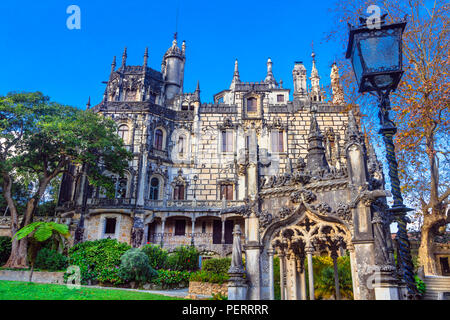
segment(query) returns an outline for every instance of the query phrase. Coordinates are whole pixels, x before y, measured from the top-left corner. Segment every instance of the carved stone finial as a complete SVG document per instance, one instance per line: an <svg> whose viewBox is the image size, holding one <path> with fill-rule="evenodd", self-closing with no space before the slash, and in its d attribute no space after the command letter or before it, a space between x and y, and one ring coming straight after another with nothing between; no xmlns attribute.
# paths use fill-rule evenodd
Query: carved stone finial
<svg viewBox="0 0 450 320"><path fill-rule="evenodd" d="M240 225L236 224L234 228L233 235L233 239L232 258L231 265L229 269L228 273L242 273L244 272L244 268L242 260L242 254L241 237L242 231L241 233Z"/></svg>
<svg viewBox="0 0 450 320"><path fill-rule="evenodd" d="M310 171L314 171L317 169L330 169L327 162L325 153L325 149L323 145L323 136L318 125L315 113L313 113L311 118L310 131L308 137L308 153L306 157L307 162L306 169Z"/></svg>

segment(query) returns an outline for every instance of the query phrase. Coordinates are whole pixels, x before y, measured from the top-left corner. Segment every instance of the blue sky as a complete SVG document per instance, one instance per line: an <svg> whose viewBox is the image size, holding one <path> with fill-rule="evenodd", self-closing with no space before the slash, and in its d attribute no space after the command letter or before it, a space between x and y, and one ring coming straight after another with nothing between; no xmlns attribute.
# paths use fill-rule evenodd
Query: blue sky
<svg viewBox="0 0 450 320"><path fill-rule="evenodd" d="M336 57L345 53L334 43L323 43L324 35L332 26L329 9L334 1L241 1L233 0L187 1L183 0L165 1L147 1L137 0L119 1L50 0L46 1L9 1L0 3L0 34L3 47L0 53L1 74L0 83L0 95L13 91L41 91L50 96L54 101L83 108L90 95L93 104L100 103L105 86L101 82L108 79L112 59L115 54L119 65L124 46L128 47L128 65L142 65L145 46L149 46L149 66L159 71L162 57L171 44L176 26L177 6L179 6L178 30L179 40L187 40L184 92L195 91L196 81L200 81L202 102L212 102L212 95L228 87L232 78L235 58L239 60L241 81L261 81L265 78L267 58L271 56L275 78L283 80L285 88L292 88L292 69L295 61L304 61L309 76L311 64L311 42L314 41L318 69L324 85L329 84L330 65ZM70 30L66 27L67 7L74 4L81 8L81 30Z"/></svg>

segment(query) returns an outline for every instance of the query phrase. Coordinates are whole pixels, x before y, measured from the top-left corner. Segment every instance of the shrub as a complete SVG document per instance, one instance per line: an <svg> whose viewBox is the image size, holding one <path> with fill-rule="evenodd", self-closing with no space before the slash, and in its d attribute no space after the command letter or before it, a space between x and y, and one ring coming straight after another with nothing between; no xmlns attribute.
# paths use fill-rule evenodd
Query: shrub
<svg viewBox="0 0 450 320"><path fill-rule="evenodd" d="M155 271L157 272L157 277L152 279L152 283L163 286L164 287L172 287L180 284L189 282L190 272L186 271L175 271L159 269L159 270Z"/></svg>
<svg viewBox="0 0 450 320"><path fill-rule="evenodd" d="M132 248L127 251L123 254L121 258L121 262L118 274L123 280L128 281L135 281L138 283L144 283L150 281L153 277L157 276L156 271L150 266L148 256L138 248Z"/></svg>
<svg viewBox="0 0 450 320"><path fill-rule="evenodd" d="M191 274L189 279L190 281L205 282L222 284L227 281L228 281L229 277L228 274L224 273L216 273L208 271L203 270L199 270L199 271L192 273Z"/></svg>
<svg viewBox="0 0 450 320"><path fill-rule="evenodd" d="M1 266L6 263L9 258L11 251L11 238L9 237L4 236L0 236L0 266Z"/></svg>
<svg viewBox="0 0 450 320"><path fill-rule="evenodd" d="M415 277L416 286L418 290L421 295L424 295L426 291L426 285L423 280L421 280L416 274Z"/></svg>
<svg viewBox="0 0 450 320"><path fill-rule="evenodd" d="M141 249L147 256L148 257L150 266L154 269L163 269L167 265L168 255L167 251L163 249L159 246L157 245L147 244Z"/></svg>
<svg viewBox="0 0 450 320"><path fill-rule="evenodd" d="M281 298L280 278L280 261L279 257L275 257L273 258L274 278L274 296L275 300L280 300Z"/></svg>
<svg viewBox="0 0 450 320"><path fill-rule="evenodd" d="M231 265L231 258L214 258L212 259L203 260L202 263L202 270L209 272L212 272L218 274L227 274L229 269Z"/></svg>
<svg viewBox="0 0 450 320"><path fill-rule="evenodd" d="M212 300L228 300L228 297L219 292L220 293L214 294L212 294Z"/></svg>
<svg viewBox="0 0 450 320"><path fill-rule="evenodd" d="M180 246L175 249L174 252L169 255L167 261L166 268L170 270L183 271L194 271L198 269L198 265L199 253L195 247L191 246Z"/></svg>
<svg viewBox="0 0 450 320"><path fill-rule="evenodd" d="M118 272L119 266L121 262L120 258L125 252L131 248L127 243L120 243L114 239L100 239L102 240L88 241L80 243L69 249L69 264L79 266L81 274L81 284L86 284L90 281L96 282L118 284L122 284L123 280L119 277ZM66 272L66 278L68 275Z"/></svg>
<svg viewBox="0 0 450 320"><path fill-rule="evenodd" d="M68 258L61 254L56 251L46 248L42 248L37 254L35 264L35 268L40 269L51 271L58 271L66 269L67 267Z"/></svg>

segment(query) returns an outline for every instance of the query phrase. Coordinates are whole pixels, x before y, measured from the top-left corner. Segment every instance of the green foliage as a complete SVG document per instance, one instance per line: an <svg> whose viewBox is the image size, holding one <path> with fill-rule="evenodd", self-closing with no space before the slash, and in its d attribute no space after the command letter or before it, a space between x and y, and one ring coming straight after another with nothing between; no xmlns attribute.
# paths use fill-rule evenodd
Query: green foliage
<svg viewBox="0 0 450 320"><path fill-rule="evenodd" d="M28 225L17 231L17 232L13 237L13 239L17 237L18 241L28 236L39 242L43 242L49 239L53 235L57 236L60 235L66 238L68 238L70 235L67 225L63 224L59 224L54 222L45 222L37 221L39 222L34 222Z"/></svg>
<svg viewBox="0 0 450 320"><path fill-rule="evenodd" d="M100 239L102 240L88 241L80 243L69 249L69 265L76 265L80 267L82 284L87 284L89 280L95 282L118 284L124 283L123 281L119 276L118 272L121 261L121 257L125 252L131 248L127 243L120 243L114 239ZM66 272L66 279L68 275Z"/></svg>
<svg viewBox="0 0 450 320"><path fill-rule="evenodd" d="M11 251L11 238L9 237L4 236L0 236L0 266L1 266L6 263L10 255Z"/></svg>
<svg viewBox="0 0 450 320"><path fill-rule="evenodd" d="M61 254L56 251L46 248L42 248L37 254L35 264L35 268L39 269L51 271L59 271L67 269L67 257Z"/></svg>
<svg viewBox="0 0 450 320"><path fill-rule="evenodd" d="M229 269L231 265L231 258L214 258L212 259L207 259L202 261L202 270L209 272L212 272L218 274L227 274Z"/></svg>
<svg viewBox="0 0 450 320"><path fill-rule="evenodd" d="M191 281L204 282L223 284L223 283L228 281L229 277L228 274L224 273L217 273L209 271L201 270L191 273L189 280Z"/></svg>
<svg viewBox="0 0 450 320"><path fill-rule="evenodd" d="M212 300L228 300L228 297L219 292L220 293L214 294L212 294Z"/></svg>
<svg viewBox="0 0 450 320"><path fill-rule="evenodd" d="M333 261L331 257L327 256L313 256L313 262L314 278L315 294L318 299L327 299L334 295L335 298L334 272ZM338 257L337 264L338 262L338 272L341 297L352 299L353 295L350 262L349 256Z"/></svg>
<svg viewBox="0 0 450 320"><path fill-rule="evenodd" d="M280 261L279 257L275 256L273 259L274 277L274 296L275 300L280 300L281 298L280 278Z"/></svg>
<svg viewBox="0 0 450 320"><path fill-rule="evenodd" d="M184 271L194 271L198 269L198 265L199 253L197 249L193 246L180 246L175 249L168 257L166 266L169 270Z"/></svg>
<svg viewBox="0 0 450 320"><path fill-rule="evenodd" d="M184 283L188 283L190 275L190 271L180 271L166 270L160 269L155 271L157 272L157 278L153 278L152 283L163 286L164 287L171 287Z"/></svg>
<svg viewBox="0 0 450 320"><path fill-rule="evenodd" d="M138 283L144 283L149 281L153 278L157 276L156 271L151 267L149 263L149 259L146 254L137 248L131 248L123 254L121 258L121 262L119 270L119 277L126 281L135 281Z"/></svg>
<svg viewBox="0 0 450 320"><path fill-rule="evenodd" d="M150 266L154 269L162 269L166 266L168 258L168 254L166 250L162 249L161 247L157 245L148 244L141 248L141 250L148 256Z"/></svg>
<svg viewBox="0 0 450 320"><path fill-rule="evenodd" d="M426 291L426 285L416 274L415 277L416 286L418 290L421 295L424 295Z"/></svg>

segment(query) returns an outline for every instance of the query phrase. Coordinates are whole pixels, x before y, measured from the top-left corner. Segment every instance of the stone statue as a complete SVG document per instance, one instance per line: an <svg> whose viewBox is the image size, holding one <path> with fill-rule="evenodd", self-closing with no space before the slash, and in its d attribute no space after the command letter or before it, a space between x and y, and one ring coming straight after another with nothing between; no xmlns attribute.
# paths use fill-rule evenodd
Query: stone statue
<svg viewBox="0 0 450 320"><path fill-rule="evenodd" d="M232 255L232 259L230 268L228 272L231 273L243 273L244 271L244 267L242 261L242 254L241 237L242 231L241 233L240 225L236 224L234 227L233 236L234 236L233 241Z"/></svg>

